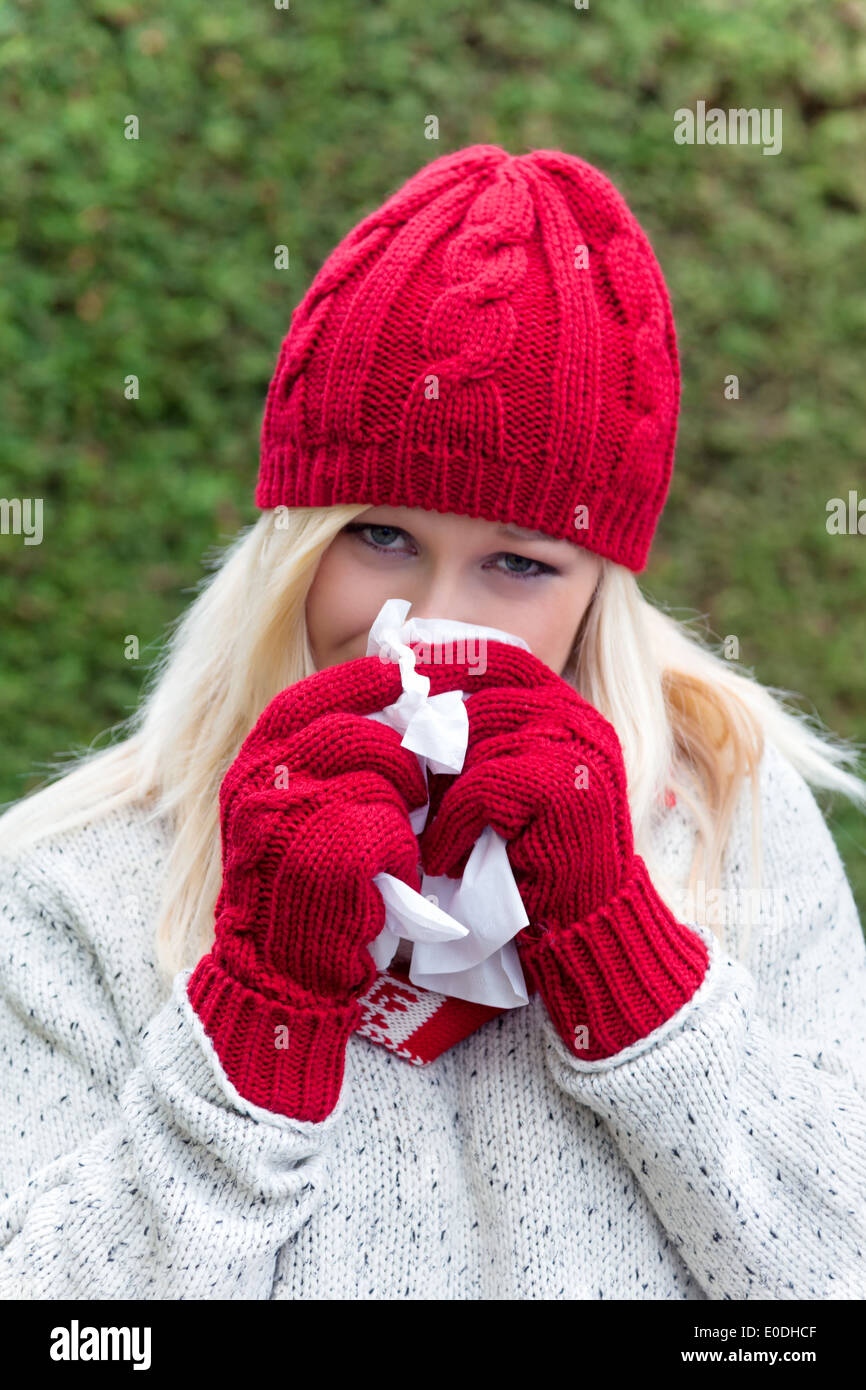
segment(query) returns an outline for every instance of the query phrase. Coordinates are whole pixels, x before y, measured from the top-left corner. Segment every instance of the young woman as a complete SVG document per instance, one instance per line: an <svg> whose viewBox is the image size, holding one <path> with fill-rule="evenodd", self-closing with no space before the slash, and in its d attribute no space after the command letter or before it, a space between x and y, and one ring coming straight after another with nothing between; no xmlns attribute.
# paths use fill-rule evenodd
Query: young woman
<svg viewBox="0 0 866 1390"><path fill-rule="evenodd" d="M866 1220L866 947L844 867L808 783L866 800L854 750L828 737L644 598L637 584L669 486L679 405L678 353L667 290L649 242L617 191L597 169L559 150L516 155L482 144L433 160L356 227L325 262L293 317L266 401L255 525L238 538L182 620L126 738L12 807L0 822L3 1137L0 1293L16 1298L830 1299L862 1296ZM421 890L421 872L458 879L484 826L501 834L529 922L514 938L529 1002L504 1009L416 987L400 959L380 972L369 953L386 920L378 873ZM417 653L432 694L463 691L469 739L460 773L428 772L379 713L402 695L400 668L367 652L368 633L386 599L408 599L413 616L461 620L523 639L488 642L483 670Z"/></svg>

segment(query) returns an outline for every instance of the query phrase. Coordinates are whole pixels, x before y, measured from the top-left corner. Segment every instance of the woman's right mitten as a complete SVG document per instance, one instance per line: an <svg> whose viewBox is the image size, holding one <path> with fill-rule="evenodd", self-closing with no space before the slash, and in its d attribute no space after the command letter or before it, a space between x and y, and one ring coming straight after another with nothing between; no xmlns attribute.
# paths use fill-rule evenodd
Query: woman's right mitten
<svg viewBox="0 0 866 1390"><path fill-rule="evenodd" d="M419 845L408 818L410 811L425 804L428 790L416 756L402 747L399 732L364 716L396 701L402 690L398 668L369 657L326 669L282 691L263 712L225 776L220 791L223 881L215 910L215 941L191 975L186 989L229 1079L243 1097L266 1109L317 1123L333 1111L341 1090L347 1041L363 1019L358 1001L375 980L377 969L368 948L385 926L385 904L372 878L383 870L421 891Z"/></svg>

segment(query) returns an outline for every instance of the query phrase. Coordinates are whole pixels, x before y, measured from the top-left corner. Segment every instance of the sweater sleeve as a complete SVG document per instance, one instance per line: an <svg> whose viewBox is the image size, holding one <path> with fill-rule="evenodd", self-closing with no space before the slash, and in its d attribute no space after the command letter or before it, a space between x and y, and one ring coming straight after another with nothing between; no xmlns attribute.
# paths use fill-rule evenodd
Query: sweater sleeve
<svg viewBox="0 0 866 1390"><path fill-rule="evenodd" d="M663 1226L709 1299L863 1299L866 1291L866 946L853 895L832 836L806 781L769 743L761 767L764 868L760 915L754 915L747 959L728 954L708 926L692 925L710 949L710 965L696 994L651 1035L603 1061L580 1060L566 1048L547 1017L543 1024L551 1073L564 1092L602 1117ZM723 904L747 902L749 841L745 788L722 878Z"/></svg>
<svg viewBox="0 0 866 1390"><path fill-rule="evenodd" d="M345 1110L345 1095L323 1123L301 1122L263 1110L242 1098L228 1081L186 996L187 969L176 974L171 993L134 1040L124 1036L102 965L79 918L32 872L9 860L0 862L0 1105L3 1114L0 1225L0 1297L7 1299L269 1299L279 1250L313 1216L327 1183L327 1140Z"/></svg>

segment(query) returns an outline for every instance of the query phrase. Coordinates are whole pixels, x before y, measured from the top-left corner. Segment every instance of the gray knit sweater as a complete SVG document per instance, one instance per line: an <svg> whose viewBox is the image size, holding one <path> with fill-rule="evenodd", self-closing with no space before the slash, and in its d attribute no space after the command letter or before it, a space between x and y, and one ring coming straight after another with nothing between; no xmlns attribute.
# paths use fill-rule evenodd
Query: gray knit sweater
<svg viewBox="0 0 866 1390"><path fill-rule="evenodd" d="M802 777L770 746L761 765L765 885L783 910L754 916L744 962L737 958L747 913L728 910L749 883L751 791L744 785L724 866L726 950L708 928L698 928L712 951L708 974L695 997L650 1037L603 1063L578 1062L560 1043L539 997L490 1021L427 1067L412 1066L360 1035L350 1038L340 1105L321 1125L294 1121L248 1104L230 1084L185 996L186 969L166 988L155 966L153 936L160 882L170 846L169 828L134 809L0 857L0 1075L2 1079L0 1294L3 1298L212 1299L837 1299L866 1297L866 947L844 868L819 808ZM659 812L654 829L666 872L685 884L696 839L692 820L681 806Z"/></svg>

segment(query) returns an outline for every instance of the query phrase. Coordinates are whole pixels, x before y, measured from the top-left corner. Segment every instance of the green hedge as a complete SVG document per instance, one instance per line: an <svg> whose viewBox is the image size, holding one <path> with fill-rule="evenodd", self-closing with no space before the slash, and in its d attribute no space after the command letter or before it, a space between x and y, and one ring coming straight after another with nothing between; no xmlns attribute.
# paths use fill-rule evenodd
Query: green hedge
<svg viewBox="0 0 866 1390"><path fill-rule="evenodd" d="M45 777L39 763L94 741L131 712L168 624L189 602L207 551L251 521L263 398L291 310L337 239L425 161L472 142L565 149L597 164L616 181L652 238L672 291L683 359L683 410L672 493L642 585L684 615L702 613L716 636L738 635L742 661L765 682L794 691L840 735L866 739L866 538L826 533L827 498L866 491L866 298L863 294L866 118L866 11L854 0L827 6L783 0L695 5L590 2L587 9L507 0L486 10L460 4L292 2L288 8L177 0L161 14L135 3L51 4L30 0L0 14L2 212L0 298L0 496L44 498L44 543L0 535L3 644L0 661L1 798L17 798ZM709 106L783 109L783 151L766 157L758 146L680 146L672 139L676 109ZM866 903L866 833L862 816L840 801L831 819L862 910ZM274 270L273 247L290 246L290 269ZM140 400L123 398L127 373L140 376ZM738 374L741 399L725 401L722 382ZM142 660L124 658L126 635L139 636ZM124 120L139 117L140 139L124 139ZM425 139L426 116L439 117L439 141Z"/></svg>

